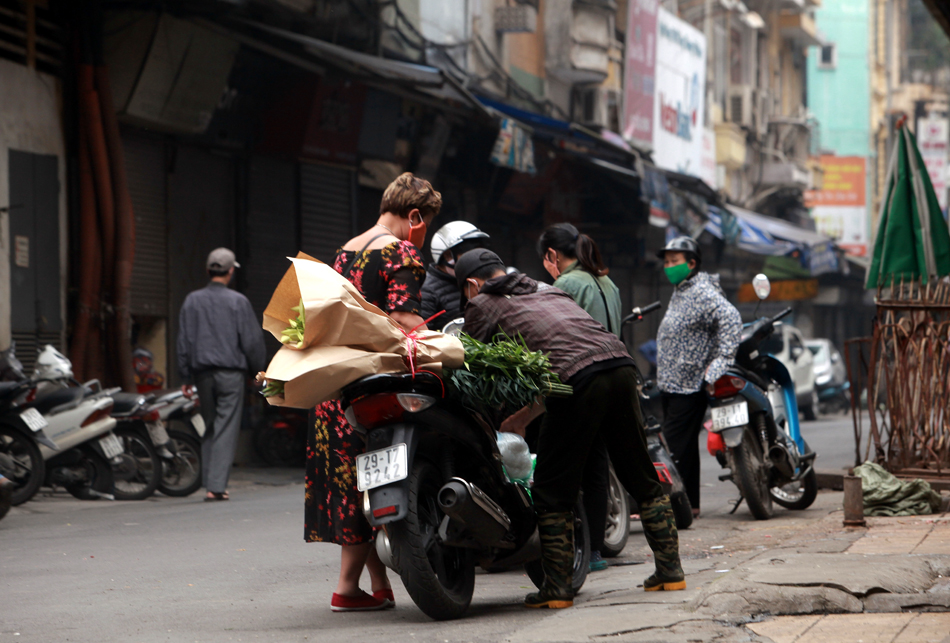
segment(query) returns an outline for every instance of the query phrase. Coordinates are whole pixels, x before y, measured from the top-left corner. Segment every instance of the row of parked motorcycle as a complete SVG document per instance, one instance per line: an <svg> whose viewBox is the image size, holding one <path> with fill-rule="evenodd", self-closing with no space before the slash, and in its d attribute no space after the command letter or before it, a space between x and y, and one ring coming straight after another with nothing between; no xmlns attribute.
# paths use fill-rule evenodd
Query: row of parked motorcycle
<svg viewBox="0 0 950 643"><path fill-rule="evenodd" d="M81 383L74 379L71 361L49 344L39 351L33 374L26 376L12 346L0 354L0 474L13 482L12 505L21 505L36 495L43 486L63 490L80 499L144 500L157 491L170 496L189 496L201 487L201 438L205 429L194 387L141 394L124 392L119 389L103 389L97 380Z"/></svg>

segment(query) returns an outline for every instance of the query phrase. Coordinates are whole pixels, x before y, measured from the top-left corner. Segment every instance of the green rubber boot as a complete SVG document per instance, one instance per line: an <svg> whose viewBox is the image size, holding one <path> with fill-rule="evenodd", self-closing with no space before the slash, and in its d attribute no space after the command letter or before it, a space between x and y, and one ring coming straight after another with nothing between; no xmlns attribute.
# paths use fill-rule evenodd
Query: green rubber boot
<svg viewBox="0 0 950 643"><path fill-rule="evenodd" d="M571 607L573 603L573 592L572 588L574 556L574 519L573 512L547 512L538 514L538 527L542 556L542 567L545 573L545 579L540 591L525 596L525 606L531 608L546 608L555 609Z"/></svg>
<svg viewBox="0 0 950 643"><path fill-rule="evenodd" d="M678 543L678 534L669 496L664 494L640 506L640 514L645 536L654 554L656 568L656 572L644 581L644 591L673 591L686 589L685 575L680 562Z"/></svg>

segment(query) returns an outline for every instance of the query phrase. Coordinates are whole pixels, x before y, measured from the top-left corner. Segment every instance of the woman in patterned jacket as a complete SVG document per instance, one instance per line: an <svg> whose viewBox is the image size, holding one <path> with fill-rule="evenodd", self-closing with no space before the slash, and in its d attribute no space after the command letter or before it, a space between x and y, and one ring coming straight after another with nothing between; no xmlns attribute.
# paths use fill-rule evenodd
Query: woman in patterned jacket
<svg viewBox="0 0 950 643"><path fill-rule="evenodd" d="M664 271L675 289L658 331L657 342L658 386L661 392L664 421L663 431L683 480L695 516L699 515L700 465L698 439L707 407L704 383L713 384L732 365L741 335L742 324L740 314L728 301L720 287L718 277L700 271L701 255L698 243L690 237L678 237L656 253L664 263Z"/></svg>

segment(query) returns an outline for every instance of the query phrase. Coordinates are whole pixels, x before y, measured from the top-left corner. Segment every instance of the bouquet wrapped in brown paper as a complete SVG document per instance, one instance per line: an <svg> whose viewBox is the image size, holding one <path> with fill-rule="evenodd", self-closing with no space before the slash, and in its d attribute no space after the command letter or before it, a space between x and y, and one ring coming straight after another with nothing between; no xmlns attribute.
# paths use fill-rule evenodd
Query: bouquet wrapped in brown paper
<svg viewBox="0 0 950 643"><path fill-rule="evenodd" d="M457 338L432 331L407 332L380 309L367 302L353 285L329 266L300 253L282 279L264 313L263 327L281 341L292 319L301 318L303 329L300 347L286 345L282 347L261 377L269 381L272 394L267 400L274 405L307 408L338 396L342 387L364 376L380 373L399 373L422 369L441 373L442 368L459 368L464 362L464 349ZM279 383L283 383L283 395L279 394Z"/></svg>

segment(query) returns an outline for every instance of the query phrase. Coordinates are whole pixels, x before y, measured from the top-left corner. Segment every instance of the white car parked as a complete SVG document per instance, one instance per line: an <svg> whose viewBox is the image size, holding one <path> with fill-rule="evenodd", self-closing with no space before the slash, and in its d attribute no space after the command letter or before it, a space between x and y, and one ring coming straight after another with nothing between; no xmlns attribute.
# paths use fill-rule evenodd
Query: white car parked
<svg viewBox="0 0 950 643"><path fill-rule="evenodd" d="M801 332L795 327L785 324L777 324L774 333L760 345L760 351L771 354L784 364L790 373L795 384L796 396L799 408L806 420L816 420L818 411L818 397L815 385L815 375L813 365L813 354L806 346Z"/></svg>

